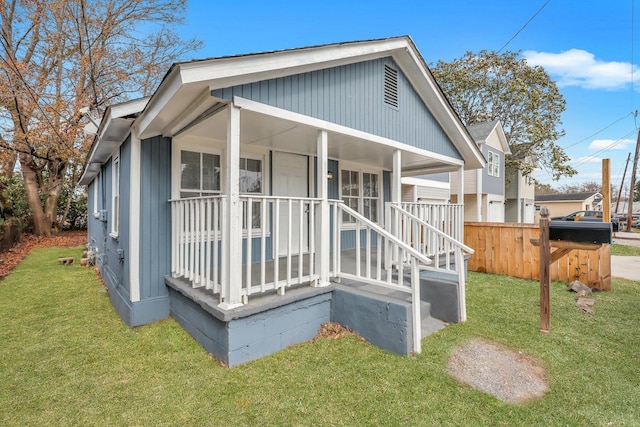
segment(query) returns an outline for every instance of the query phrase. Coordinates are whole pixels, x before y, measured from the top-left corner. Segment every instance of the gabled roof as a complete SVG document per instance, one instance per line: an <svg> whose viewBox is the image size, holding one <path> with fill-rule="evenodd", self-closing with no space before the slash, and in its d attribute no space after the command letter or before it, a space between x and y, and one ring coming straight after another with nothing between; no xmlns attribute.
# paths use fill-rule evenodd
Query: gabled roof
<svg viewBox="0 0 640 427"><path fill-rule="evenodd" d="M467 128L469 132L477 144L480 145L486 142L490 136L494 133L496 134L500 142L503 153L507 154L511 154L507 139L500 121L501 120L495 120L476 124L468 125Z"/></svg>
<svg viewBox="0 0 640 427"><path fill-rule="evenodd" d="M99 170L100 165L107 161L113 152L122 142L130 132L130 128L135 119L143 110L150 98L146 97L112 105L107 108L100 123L98 128L88 155L83 174L79 182L82 185L88 185Z"/></svg>
<svg viewBox="0 0 640 427"><path fill-rule="evenodd" d="M170 137L185 125L215 105L216 99L210 96L212 90L223 88L372 60L390 56L402 71L463 158L469 169L484 167L485 159L438 85L421 55L409 36L331 44L284 50L188 61L173 64L136 123L141 138L162 134Z"/></svg>
<svg viewBox="0 0 640 427"><path fill-rule="evenodd" d="M178 62L172 65L152 97L131 102L135 108L135 120L115 110L125 106L120 104L107 110L90 153L81 183L88 184L99 169L133 126L141 139L159 135L171 137L190 123L220 107L221 100L210 95L214 90L244 84L383 58L391 57L404 74L431 113L463 158L467 169L482 168L486 162L483 155L435 80L424 60L409 36L331 44L260 53Z"/></svg>
<svg viewBox="0 0 640 427"><path fill-rule="evenodd" d="M586 201L590 199L594 201L603 199L601 193L597 192L579 192L575 193L559 193L541 194L535 196L535 202L559 202Z"/></svg>

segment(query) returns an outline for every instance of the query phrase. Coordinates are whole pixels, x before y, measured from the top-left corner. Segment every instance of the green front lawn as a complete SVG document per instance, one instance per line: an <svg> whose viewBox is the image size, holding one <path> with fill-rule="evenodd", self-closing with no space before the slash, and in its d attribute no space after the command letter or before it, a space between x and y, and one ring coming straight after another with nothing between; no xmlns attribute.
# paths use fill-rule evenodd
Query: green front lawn
<svg viewBox="0 0 640 427"><path fill-rule="evenodd" d="M629 246L620 244L612 244L610 248L612 256L640 256L640 247Z"/></svg>
<svg viewBox="0 0 640 427"><path fill-rule="evenodd" d="M325 338L291 347L275 355L231 369L223 368L171 319L130 330L118 317L92 269L56 264L58 256L79 255L80 249L36 249L13 273L0 283L0 426L46 425L225 425L453 425L599 425L640 425L640 283L614 278L613 291L595 294L595 316L590 317L581 312L563 283L552 284L552 330L547 336L538 332L538 283L471 272L468 284L468 322L450 326L423 341L423 353L412 358L393 355L352 337L335 340ZM542 399L525 405L511 405L457 383L446 372L447 357L457 345L480 336L523 351L542 361L549 371L550 390Z"/></svg>

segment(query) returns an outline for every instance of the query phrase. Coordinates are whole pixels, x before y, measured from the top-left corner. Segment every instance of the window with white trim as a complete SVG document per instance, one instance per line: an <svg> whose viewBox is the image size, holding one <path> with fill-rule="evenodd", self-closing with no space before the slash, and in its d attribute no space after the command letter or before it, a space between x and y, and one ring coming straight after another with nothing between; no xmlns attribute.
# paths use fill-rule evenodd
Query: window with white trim
<svg viewBox="0 0 640 427"><path fill-rule="evenodd" d="M374 222L379 222L380 192L380 174L358 170L341 169L341 197L345 204L349 207L360 213L368 219ZM347 214L343 214L343 223L352 223L356 220Z"/></svg>
<svg viewBox="0 0 640 427"><path fill-rule="evenodd" d="M239 179L239 190L241 194L253 195L263 195L263 163L261 158L242 157L240 158ZM254 229L259 229L261 224L261 204L253 202L252 205L251 228ZM243 228L248 229L246 215L243 218Z"/></svg>
<svg viewBox="0 0 640 427"><path fill-rule="evenodd" d="M99 201L98 196L100 185L99 183L101 174L99 173L98 173L95 178L93 182L93 217L97 219L99 216L98 199Z"/></svg>
<svg viewBox="0 0 640 427"><path fill-rule="evenodd" d="M500 175L500 155L497 153L490 151L488 153L488 165L487 163L489 177L490 176L499 177Z"/></svg>
<svg viewBox="0 0 640 427"><path fill-rule="evenodd" d="M186 150L180 150L180 198L188 198L215 195L220 193L221 186L220 181L221 170L220 169L220 156L216 154L198 152Z"/></svg>
<svg viewBox="0 0 640 427"><path fill-rule="evenodd" d="M120 164L119 153L113 156L112 163L112 217L111 236L117 239L119 228L119 196L120 174Z"/></svg>

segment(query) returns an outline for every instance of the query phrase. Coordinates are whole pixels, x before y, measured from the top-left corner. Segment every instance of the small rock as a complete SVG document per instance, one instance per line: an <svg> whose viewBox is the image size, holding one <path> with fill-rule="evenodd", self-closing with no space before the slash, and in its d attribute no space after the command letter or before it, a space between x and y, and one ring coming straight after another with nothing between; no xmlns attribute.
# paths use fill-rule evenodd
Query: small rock
<svg viewBox="0 0 640 427"><path fill-rule="evenodd" d="M578 280L575 280L569 284L568 289L569 291L573 291L579 294L577 295L579 296L586 296L591 294L592 292L591 288L588 287Z"/></svg>
<svg viewBox="0 0 640 427"><path fill-rule="evenodd" d="M576 303L579 305L583 305L591 307L594 305L595 301L594 299L586 298L578 298Z"/></svg>
<svg viewBox="0 0 640 427"><path fill-rule="evenodd" d="M589 298L585 298L579 297L576 302L576 305L583 311L587 314L590 315L594 315L594 311L591 307L595 304L595 300Z"/></svg>

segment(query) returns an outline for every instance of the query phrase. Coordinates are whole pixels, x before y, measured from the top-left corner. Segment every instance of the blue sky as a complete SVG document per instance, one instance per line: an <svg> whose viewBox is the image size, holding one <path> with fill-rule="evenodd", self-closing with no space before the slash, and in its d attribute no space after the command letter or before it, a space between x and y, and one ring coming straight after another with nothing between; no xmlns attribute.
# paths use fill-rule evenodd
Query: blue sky
<svg viewBox="0 0 640 427"><path fill-rule="evenodd" d="M204 41L206 45L193 56L201 58L284 49L337 42L410 35L428 63L459 58L467 51L498 50L542 7L546 0L424 1L340 1L328 0L319 2L293 1L224 1L190 0L188 7L186 22L180 31L184 37L196 37ZM544 171L537 171L536 180L556 186L601 180L601 158L611 158L611 182L619 187L628 153L633 157L637 134L633 111L640 108L640 69L630 64L640 62L640 2L633 7L633 0L585 0L581 1L551 0L505 49L522 52L530 63L543 66L557 83L567 103L562 119L566 136L557 142L571 158L570 164L580 172L576 177L555 181ZM629 183L630 164L625 186ZM637 29L632 32L632 21Z"/></svg>

